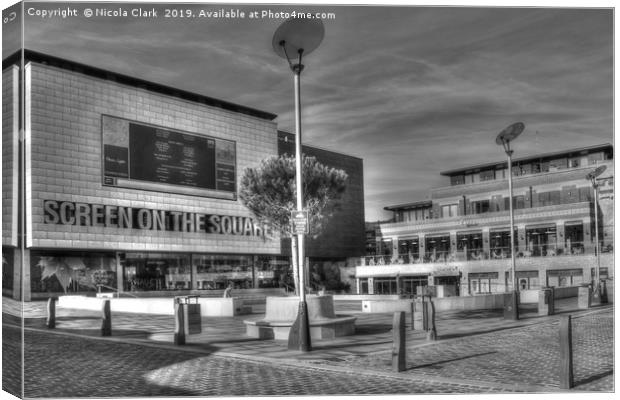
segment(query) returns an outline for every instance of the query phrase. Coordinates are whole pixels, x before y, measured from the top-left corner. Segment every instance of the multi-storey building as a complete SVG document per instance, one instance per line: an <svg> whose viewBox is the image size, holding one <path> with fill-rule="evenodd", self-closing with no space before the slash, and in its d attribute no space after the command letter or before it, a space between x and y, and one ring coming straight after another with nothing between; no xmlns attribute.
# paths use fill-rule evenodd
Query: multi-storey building
<svg viewBox="0 0 620 400"><path fill-rule="evenodd" d="M505 291L511 283L511 257L507 162L503 161L442 172L448 185L432 189L428 200L385 207L394 214L393 222L381 224L377 241L377 256L367 256L356 270L358 293L415 293L417 286L443 286L462 295ZM513 194L516 276L520 289L532 289L544 286L566 286L592 281L596 264L595 221L594 212L598 212L602 278L613 277L613 147L607 144L513 159ZM594 209L594 190L586 175L602 164L608 168L597 178L598 192L598 210Z"/></svg>
<svg viewBox="0 0 620 400"><path fill-rule="evenodd" d="M234 283L237 288L249 290L279 288L289 280L290 258L278 235L269 235L237 197L239 177L245 169L258 166L263 159L284 153L291 135L277 130L274 114L36 52L25 50L3 60L2 217L3 294L26 300L47 297L55 293L107 290L178 294L181 290L202 293ZM359 158L304 145L303 151L329 166L346 170L349 179L343 207L335 214L323 236L309 242L307 254L312 264L346 265L346 258L364 255L363 164Z"/></svg>

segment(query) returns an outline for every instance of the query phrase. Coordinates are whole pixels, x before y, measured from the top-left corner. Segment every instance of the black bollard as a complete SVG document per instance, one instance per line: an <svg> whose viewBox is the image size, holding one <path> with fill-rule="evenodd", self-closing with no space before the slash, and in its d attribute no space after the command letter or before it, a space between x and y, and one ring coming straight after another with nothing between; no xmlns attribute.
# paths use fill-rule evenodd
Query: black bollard
<svg viewBox="0 0 620 400"><path fill-rule="evenodd" d="M405 316L405 312L395 312L393 319L393 335L392 358L392 370L395 372L400 372L406 370L406 349Z"/></svg>
<svg viewBox="0 0 620 400"><path fill-rule="evenodd" d="M56 298L52 297L48 299L47 306L47 315L46 326L51 329L55 328L56 322Z"/></svg>
<svg viewBox="0 0 620 400"><path fill-rule="evenodd" d="M411 305L411 330L414 330L414 323L415 317L414 319L415 307L415 301L412 300Z"/></svg>
<svg viewBox="0 0 620 400"><path fill-rule="evenodd" d="M103 302L102 311L102 319L101 332L102 336L111 336L112 332L111 310L110 305L110 300L106 298Z"/></svg>
<svg viewBox="0 0 620 400"><path fill-rule="evenodd" d="M430 300L426 303L427 313L426 312L427 319L427 340L435 341L437 337L435 322L435 312L434 303Z"/></svg>
<svg viewBox="0 0 620 400"><path fill-rule="evenodd" d="M562 316L560 320L560 370L560 389L570 389L574 386L573 365L572 341L571 315L566 316Z"/></svg>
<svg viewBox="0 0 620 400"><path fill-rule="evenodd" d="M175 320L174 343L176 345L184 345L186 342L186 337L187 331L186 327L187 323L186 312L186 304L180 303L175 303L174 307L175 309Z"/></svg>

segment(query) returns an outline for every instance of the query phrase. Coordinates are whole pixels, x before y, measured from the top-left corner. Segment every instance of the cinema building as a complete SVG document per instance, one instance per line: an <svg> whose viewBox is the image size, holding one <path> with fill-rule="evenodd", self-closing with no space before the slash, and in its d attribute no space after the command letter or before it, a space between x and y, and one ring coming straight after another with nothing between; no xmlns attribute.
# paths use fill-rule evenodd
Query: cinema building
<svg viewBox="0 0 620 400"><path fill-rule="evenodd" d="M471 295L504 291L512 281L507 165L505 161L473 166L442 172L446 185L430 190L430 200L384 207L393 213L393 220L376 227L376 254L365 257L356 269L357 293L417 293L418 287L435 286L441 295ZM613 149L610 143L532 156L513 160L513 191L516 276L520 289L536 289L542 286L568 286L591 282L597 263L595 237L595 213L598 213L599 228L601 279L612 279L614 275L613 264L614 213L613 208ZM594 190L586 175L601 165L607 166L605 172L597 178L599 209L595 209Z"/></svg>
<svg viewBox="0 0 620 400"><path fill-rule="evenodd" d="M246 168L258 166L264 158L290 152L292 135L278 130L274 114L27 50L23 61L19 52L3 60L3 125L2 214L3 294L28 300L69 292L111 291L166 294L194 293L215 294L231 281L238 290L257 291L290 286L289 249L282 239L257 222L236 196L241 175ZM327 226L326 232L315 240L308 240L307 253L311 265L336 265L344 269L364 252L363 162L358 158L305 145L304 152L317 157L320 162L346 171L349 179L341 208Z"/></svg>

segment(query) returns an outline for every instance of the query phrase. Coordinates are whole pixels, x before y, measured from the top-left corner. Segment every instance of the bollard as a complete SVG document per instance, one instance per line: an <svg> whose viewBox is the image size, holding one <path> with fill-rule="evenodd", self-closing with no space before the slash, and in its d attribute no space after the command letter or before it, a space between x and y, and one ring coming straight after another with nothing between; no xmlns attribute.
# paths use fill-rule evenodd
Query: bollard
<svg viewBox="0 0 620 400"><path fill-rule="evenodd" d="M434 304L430 298L426 305L427 311L426 316L427 314L427 340L433 341L437 339L437 336L435 322L435 311Z"/></svg>
<svg viewBox="0 0 620 400"><path fill-rule="evenodd" d="M592 290L591 286L582 286L578 288L578 308L581 309L589 309L592 305Z"/></svg>
<svg viewBox="0 0 620 400"><path fill-rule="evenodd" d="M411 304L411 330L414 330L414 323L415 317L414 319L415 309L415 301L412 301Z"/></svg>
<svg viewBox="0 0 620 400"><path fill-rule="evenodd" d="M103 301L102 312L102 319L101 332L102 336L111 336L112 323L111 322L111 316L110 301L111 300L107 299Z"/></svg>
<svg viewBox="0 0 620 400"><path fill-rule="evenodd" d="M567 316L562 316L560 320L560 370L560 389L570 389L574 386L573 375L572 339L571 322L571 315Z"/></svg>
<svg viewBox="0 0 620 400"><path fill-rule="evenodd" d="M406 348L405 317L405 312L395 312L393 319L393 335L392 358L392 370L395 372L400 372L406 370Z"/></svg>
<svg viewBox="0 0 620 400"><path fill-rule="evenodd" d="M46 326L51 329L55 328L56 316L56 299L52 297L48 299L47 308L47 315Z"/></svg>
<svg viewBox="0 0 620 400"><path fill-rule="evenodd" d="M179 303L175 303L175 320L174 343L176 345L184 345L186 341L185 336L187 332L187 327L186 308L186 304Z"/></svg>
<svg viewBox="0 0 620 400"><path fill-rule="evenodd" d="M428 321L429 323L428 314L429 309L428 306L428 302L425 301L423 295L422 300L422 323L424 332L429 330L429 326Z"/></svg>
<svg viewBox="0 0 620 400"><path fill-rule="evenodd" d="M607 280L601 280L600 283L601 292L600 296L600 300L601 304L607 304L609 303L607 290L606 281Z"/></svg>

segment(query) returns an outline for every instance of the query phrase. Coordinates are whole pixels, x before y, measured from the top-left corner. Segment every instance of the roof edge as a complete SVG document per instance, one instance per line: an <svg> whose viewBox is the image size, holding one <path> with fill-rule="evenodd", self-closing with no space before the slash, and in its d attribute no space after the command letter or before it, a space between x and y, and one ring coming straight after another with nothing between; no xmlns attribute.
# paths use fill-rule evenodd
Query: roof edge
<svg viewBox="0 0 620 400"><path fill-rule="evenodd" d="M108 70L54 56L44 53L23 48L25 61L31 61L46 64L92 76L136 87L143 87L154 92L171 96L194 102L208 105L226 110L240 113L254 117L271 121L278 117L275 114L207 96L179 89L169 86L145 80ZM21 49L3 59L2 69L5 69L11 65L18 64L21 58Z"/></svg>

